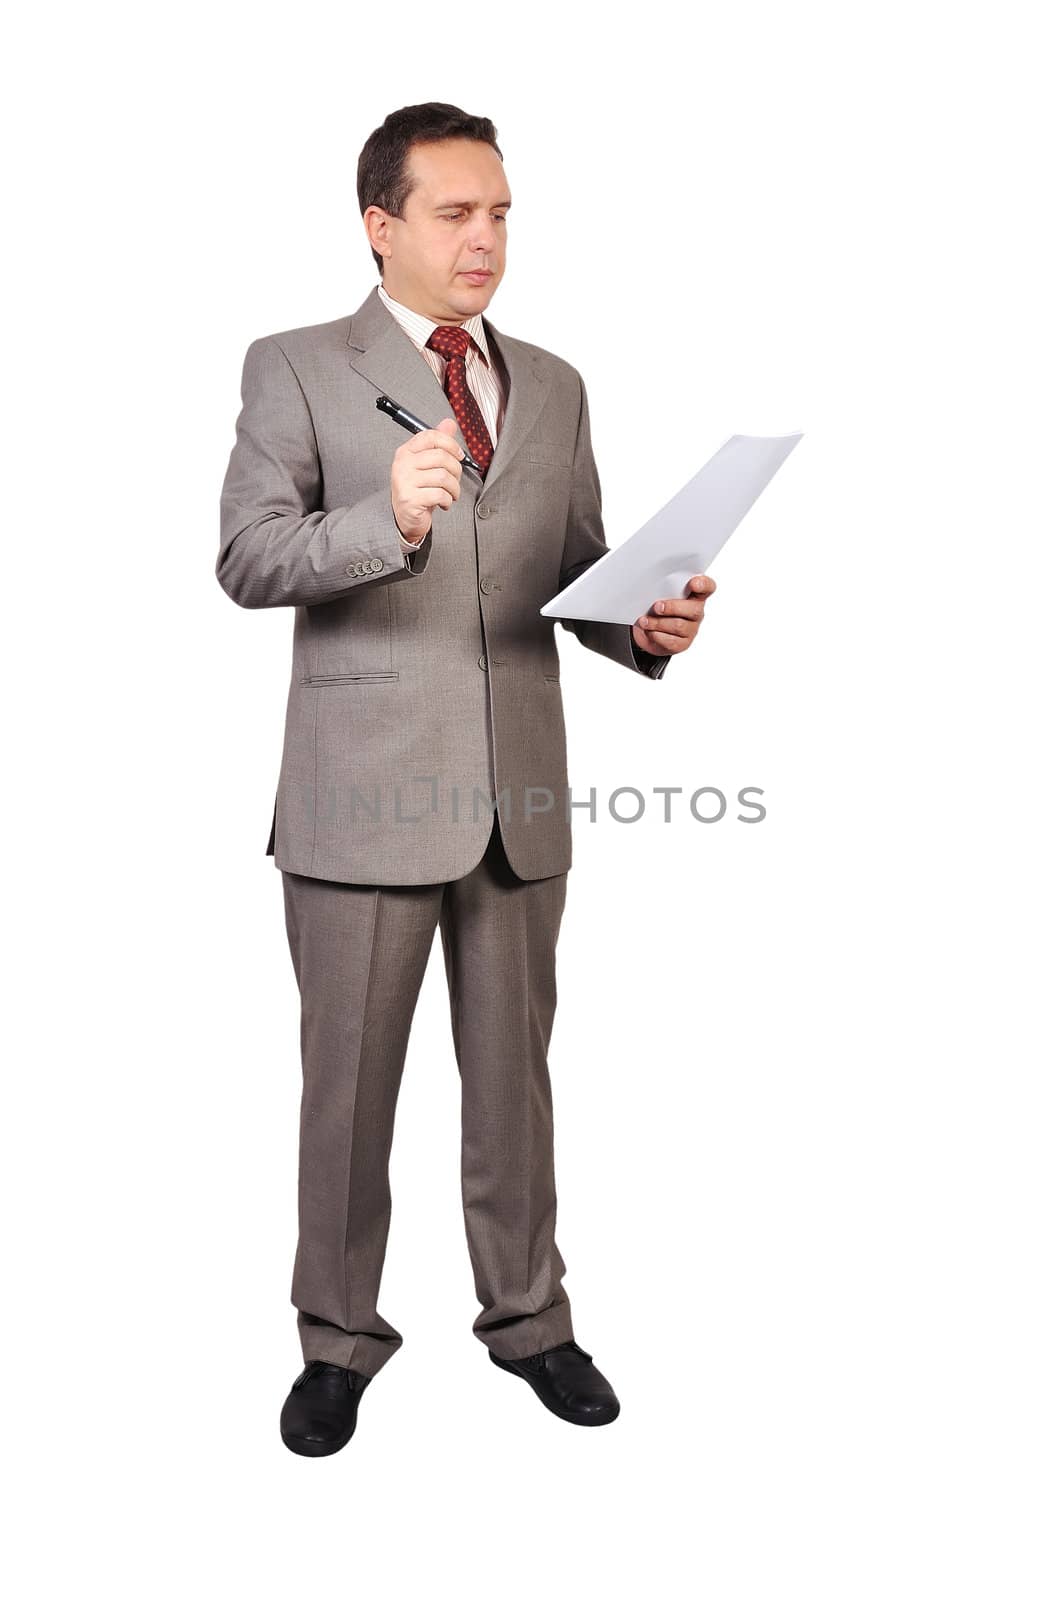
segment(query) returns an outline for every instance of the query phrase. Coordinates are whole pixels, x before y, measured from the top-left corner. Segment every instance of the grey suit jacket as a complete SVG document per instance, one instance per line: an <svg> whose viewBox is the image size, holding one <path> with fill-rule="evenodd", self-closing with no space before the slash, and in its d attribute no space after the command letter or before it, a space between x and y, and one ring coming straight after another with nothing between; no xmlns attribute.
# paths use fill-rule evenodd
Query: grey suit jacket
<svg viewBox="0 0 1063 1600"><path fill-rule="evenodd" d="M417 552L403 551L390 502L392 454L405 436L374 402L382 391L433 425L454 412L430 368L373 288L354 315L257 339L246 350L236 437L221 495L221 547L215 572L225 592L242 607L295 607L293 655L280 773L267 852L284 871L345 882L400 885L448 881L471 871L487 848L496 806L506 854L517 876L531 880L567 871L572 861L565 727L553 620L539 616L540 606L606 552L585 387L578 370L549 352L483 325L510 382L504 421L485 481L464 470L461 495L448 511L435 508L432 529ZM660 677L671 660L636 651L628 625L564 620L582 644L646 678Z"/></svg>

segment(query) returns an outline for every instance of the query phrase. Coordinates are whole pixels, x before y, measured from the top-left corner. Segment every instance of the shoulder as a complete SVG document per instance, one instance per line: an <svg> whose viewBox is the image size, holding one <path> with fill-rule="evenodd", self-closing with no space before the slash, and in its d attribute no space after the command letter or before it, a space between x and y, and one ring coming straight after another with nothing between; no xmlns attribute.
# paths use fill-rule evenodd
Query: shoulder
<svg viewBox="0 0 1063 1600"><path fill-rule="evenodd" d="M330 349L346 347L352 314L348 314L342 317L319 323L284 329L263 335L252 341L250 348L254 350L263 350L271 345L276 347L291 360Z"/></svg>
<svg viewBox="0 0 1063 1600"><path fill-rule="evenodd" d="M514 347L527 360L535 364L541 375L564 390L578 394L582 383L581 374L574 366L555 353L539 345L504 334L508 347Z"/></svg>

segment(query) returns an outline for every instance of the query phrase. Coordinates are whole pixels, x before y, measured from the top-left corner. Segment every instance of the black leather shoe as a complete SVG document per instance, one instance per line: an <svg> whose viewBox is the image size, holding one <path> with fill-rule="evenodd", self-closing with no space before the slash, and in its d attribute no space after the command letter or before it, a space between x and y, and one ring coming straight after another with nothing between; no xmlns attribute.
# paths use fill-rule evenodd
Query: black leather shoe
<svg viewBox="0 0 1063 1600"><path fill-rule="evenodd" d="M294 1383L282 1409L280 1427L283 1441L290 1450L304 1456L324 1456L337 1452L347 1444L355 1431L359 1400L370 1380L366 1375L337 1365L318 1360L310 1360Z"/></svg>
<svg viewBox="0 0 1063 1600"><path fill-rule="evenodd" d="M545 1406L555 1414L571 1422L582 1425L601 1425L614 1421L620 1410L619 1401L610 1384L593 1364L591 1355L572 1340L525 1358L510 1360L501 1358L489 1350L490 1359L497 1365L522 1377L529 1383Z"/></svg>

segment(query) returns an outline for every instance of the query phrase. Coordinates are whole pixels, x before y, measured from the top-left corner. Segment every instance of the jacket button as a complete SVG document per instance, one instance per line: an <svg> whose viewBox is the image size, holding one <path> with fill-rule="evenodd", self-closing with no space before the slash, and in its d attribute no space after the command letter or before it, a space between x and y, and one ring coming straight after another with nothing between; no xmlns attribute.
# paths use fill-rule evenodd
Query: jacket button
<svg viewBox="0 0 1063 1600"><path fill-rule="evenodd" d="M491 585L487 579L484 578L480 580L479 587L484 594L490 593Z"/></svg>
<svg viewBox="0 0 1063 1600"><path fill-rule="evenodd" d="M482 653L478 658L478 666L483 670L487 671L487 659Z"/></svg>
<svg viewBox="0 0 1063 1600"><path fill-rule="evenodd" d="M373 558L371 564L372 570L378 572L382 570L384 564L382 558Z"/></svg>
<svg viewBox="0 0 1063 1600"><path fill-rule="evenodd" d="M476 514L482 518L488 517L491 513L492 507L488 504L481 502L477 502L476 509Z"/></svg>
<svg viewBox="0 0 1063 1600"><path fill-rule="evenodd" d="M355 564L351 563L346 566L345 571L347 576L357 576L357 568Z"/></svg>

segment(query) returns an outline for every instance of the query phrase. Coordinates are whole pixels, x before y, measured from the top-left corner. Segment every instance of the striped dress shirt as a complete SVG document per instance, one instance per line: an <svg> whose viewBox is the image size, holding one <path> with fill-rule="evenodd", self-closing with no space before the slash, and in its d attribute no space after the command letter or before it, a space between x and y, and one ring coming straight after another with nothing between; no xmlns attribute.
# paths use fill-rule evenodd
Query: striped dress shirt
<svg viewBox="0 0 1063 1600"><path fill-rule="evenodd" d="M466 356L466 377L469 388L480 409L492 443L496 447L505 412L506 394L506 381L502 373L492 361L481 314L477 313L460 325L471 334ZM442 387L446 366L446 357L441 353L428 348L427 343L437 325L432 319L412 310L391 297L381 283L377 289L381 300L420 352ZM420 549L419 545L407 540L400 532L399 536L403 548L408 551Z"/></svg>

